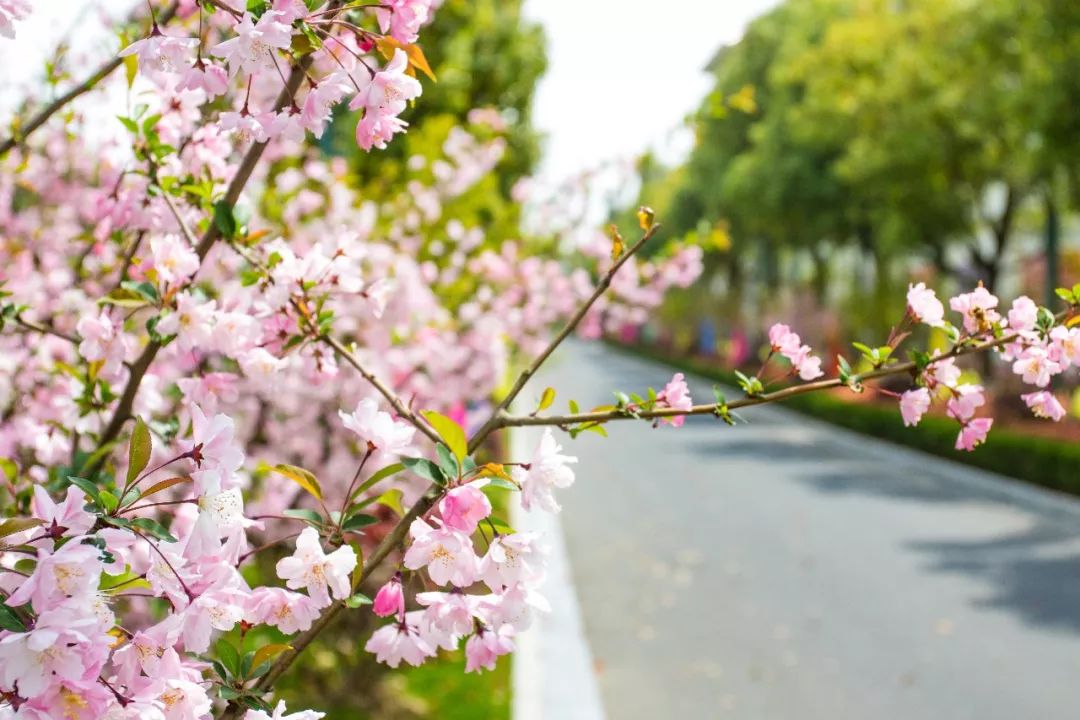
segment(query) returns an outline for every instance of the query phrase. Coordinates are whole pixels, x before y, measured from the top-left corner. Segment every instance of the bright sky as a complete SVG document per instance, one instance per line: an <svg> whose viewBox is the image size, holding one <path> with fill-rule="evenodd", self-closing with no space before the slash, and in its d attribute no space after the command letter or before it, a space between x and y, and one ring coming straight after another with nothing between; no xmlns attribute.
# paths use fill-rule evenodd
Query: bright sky
<svg viewBox="0 0 1080 720"><path fill-rule="evenodd" d="M526 0L526 14L544 24L549 39L549 71L541 84L536 103L536 124L548 136L541 177L550 184L613 160L631 158L651 146L667 159L676 157L687 148L687 134L678 132L684 117L693 110L709 86L703 68L720 46L738 40L749 20L775 5L778 0ZM7 91L10 82L27 79L40 71L46 38L58 39L77 27L91 20L77 10L93 4L78 0L35 0L33 16L19 30L16 41L0 40L0 63L5 77L0 82L0 114L17 94ZM119 13L131 6L131 0L106 0L102 4ZM107 43L101 37L92 42Z"/></svg>
<svg viewBox="0 0 1080 720"><path fill-rule="evenodd" d="M549 39L549 68L536 101L536 125L549 136L540 177L551 183L614 159L636 155L650 147L658 148L665 160L686 151L687 135L675 132L710 87L703 69L721 45L737 42L750 20L777 4L778 0L526 0L526 14L544 24Z"/></svg>

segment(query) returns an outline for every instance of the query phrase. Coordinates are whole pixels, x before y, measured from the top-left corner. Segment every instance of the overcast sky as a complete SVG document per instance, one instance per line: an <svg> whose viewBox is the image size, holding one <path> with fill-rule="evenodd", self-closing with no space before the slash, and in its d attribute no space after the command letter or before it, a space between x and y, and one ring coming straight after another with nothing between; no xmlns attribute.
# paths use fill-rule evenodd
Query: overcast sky
<svg viewBox="0 0 1080 720"><path fill-rule="evenodd" d="M552 183L610 160L632 157L649 147L656 147L669 159L686 147L687 135L675 132L709 87L703 68L719 46L738 40L749 20L776 4L777 0L526 0L526 15L543 23L549 40L549 71L541 84L536 103L536 124L548 136L541 177ZM0 112L10 109L12 80L40 72L46 37L54 41L64 34L86 41L70 29L87 23L83 0L35 0L33 16L19 30L16 41L0 39ZM104 4L118 13L131 6L130 0L107 0Z"/></svg>
<svg viewBox="0 0 1080 720"><path fill-rule="evenodd" d="M721 45L737 41L750 20L776 4L778 0L526 0L526 14L544 23L549 41L549 71L541 84L536 103L536 124L549 135L541 177L552 182L615 158L634 156L650 146L665 150L668 158L687 143L687 135L671 136L709 88L703 68Z"/></svg>

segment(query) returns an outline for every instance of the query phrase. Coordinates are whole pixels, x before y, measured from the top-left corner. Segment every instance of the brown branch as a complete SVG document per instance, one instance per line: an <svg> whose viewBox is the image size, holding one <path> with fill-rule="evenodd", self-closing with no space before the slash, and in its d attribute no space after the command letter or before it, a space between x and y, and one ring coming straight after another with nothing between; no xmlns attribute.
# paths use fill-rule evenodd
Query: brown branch
<svg viewBox="0 0 1080 720"><path fill-rule="evenodd" d="M501 412L495 422L496 429L508 427L533 426L551 426L564 427L584 423L600 423L616 420L639 419L657 419L686 416L715 414L719 408L716 403L693 406L686 410L666 408L631 413L625 410L580 413L560 416L514 416ZM834 378L790 386L773 392L748 396L726 404L727 411L784 400L811 392L844 387L845 383L838 378ZM1015 333L972 345L957 345L951 350L932 359L929 366L945 360L983 352L1005 345L1018 339L1019 335ZM909 361L852 376L849 382L859 383L902 374L915 374L918 370L918 364ZM1072 311L1064 311L1056 316L1057 322L1069 316Z"/></svg>
<svg viewBox="0 0 1080 720"><path fill-rule="evenodd" d="M62 95L38 112L23 126L9 138L0 143L0 158L12 149L26 140L28 136L41 126L54 114L74 99L89 91L123 64L123 58L118 55L101 66L81 83ZM165 24L175 16L179 3L174 2L157 16L157 24Z"/></svg>
<svg viewBox="0 0 1080 720"><path fill-rule="evenodd" d="M18 325L29 331L35 332L46 335L51 335L76 345L80 343L81 339L58 330L50 324L39 323L22 318L20 314L14 317L14 322Z"/></svg>
<svg viewBox="0 0 1080 720"><path fill-rule="evenodd" d="M660 228L661 224L654 224L643 234L641 238L622 255L618 259L600 280L591 296L583 303L555 337L551 340L547 346L519 376L511 389L495 409L491 416L470 440L468 446L470 453L477 449L491 432L498 428L499 417L507 410L529 380L557 348L577 327L595 303L609 288L613 278L620 268L652 238Z"/></svg>

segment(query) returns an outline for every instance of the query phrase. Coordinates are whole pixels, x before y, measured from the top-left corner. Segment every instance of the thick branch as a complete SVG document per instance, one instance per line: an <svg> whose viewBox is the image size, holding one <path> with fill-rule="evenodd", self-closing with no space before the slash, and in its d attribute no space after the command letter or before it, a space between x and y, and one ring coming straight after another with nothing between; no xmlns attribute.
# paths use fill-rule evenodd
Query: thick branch
<svg viewBox="0 0 1080 720"><path fill-rule="evenodd" d="M37 113L21 127L17 133L0 143L0 158L19 144L23 142L53 115L74 99L89 91L123 64L123 57L116 56L101 66L84 81L59 97ZM157 16L157 24L164 24L173 18L178 8L178 3L174 2Z"/></svg>

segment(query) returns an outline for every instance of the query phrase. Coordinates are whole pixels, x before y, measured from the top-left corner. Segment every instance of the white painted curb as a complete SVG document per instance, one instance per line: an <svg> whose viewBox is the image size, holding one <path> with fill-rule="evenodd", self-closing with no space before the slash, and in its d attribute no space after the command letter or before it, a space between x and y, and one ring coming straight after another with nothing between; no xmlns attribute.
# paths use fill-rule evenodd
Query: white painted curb
<svg viewBox="0 0 1080 720"><path fill-rule="evenodd" d="M559 516L541 511L526 513L514 502L511 521L516 530L539 532L550 549L547 577L540 590L553 607L550 613L535 613L533 625L518 637L512 664L512 720L604 720L604 713L591 654L585 637ZM511 431L510 445L512 458L526 458L532 451L531 443L537 435L522 428Z"/></svg>

